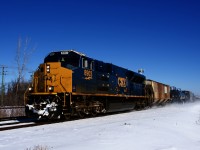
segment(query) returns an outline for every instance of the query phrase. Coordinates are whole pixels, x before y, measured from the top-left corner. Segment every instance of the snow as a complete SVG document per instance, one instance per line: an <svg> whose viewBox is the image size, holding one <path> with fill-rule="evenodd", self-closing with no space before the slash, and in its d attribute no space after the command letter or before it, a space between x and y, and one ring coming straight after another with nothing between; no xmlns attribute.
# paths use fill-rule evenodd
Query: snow
<svg viewBox="0 0 200 150"><path fill-rule="evenodd" d="M5 150L21 149L22 150L31 149L39 145L50 150L63 150L67 149L72 150L121 150L125 149L128 150L200 150L200 102L193 102L195 103L179 104L171 104L164 107L157 107L146 110L128 112L100 117L83 119L63 122L59 123L24 128L5 131L0 131L0 149Z"/></svg>
<svg viewBox="0 0 200 150"><path fill-rule="evenodd" d="M6 121L0 121L0 126L4 125L2 124L7 124L20 123L20 121L16 120L8 120Z"/></svg>

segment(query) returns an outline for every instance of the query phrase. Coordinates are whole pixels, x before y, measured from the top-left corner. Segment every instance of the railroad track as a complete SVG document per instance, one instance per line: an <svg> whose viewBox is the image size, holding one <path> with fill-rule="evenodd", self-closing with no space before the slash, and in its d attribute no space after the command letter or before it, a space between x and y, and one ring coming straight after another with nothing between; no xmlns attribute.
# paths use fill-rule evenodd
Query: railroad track
<svg viewBox="0 0 200 150"><path fill-rule="evenodd" d="M14 120L10 120L0 121L0 131L10 130L14 129L18 129L22 128L31 127L43 125L58 123L66 121L67 120L55 120L50 122L47 120L40 120L38 121L37 119L23 118L24 119Z"/></svg>
<svg viewBox="0 0 200 150"><path fill-rule="evenodd" d="M8 118L0 121L0 131L10 130L14 129L18 129L22 128L38 126L48 124L58 123L68 121L72 121L82 119L76 117L77 116L73 117L69 120L55 120L48 122L50 121L46 120L41 121L43 120L38 121L37 119L33 119L22 117L10 118L10 119ZM101 117L103 116L116 114L126 112L130 112L128 111L125 111L121 112L116 112L104 114L102 114L95 117ZM94 117L92 116L86 116L85 118L81 118L83 119L92 118Z"/></svg>
<svg viewBox="0 0 200 150"><path fill-rule="evenodd" d="M22 128L29 127L37 126L45 124L49 124L49 122L37 122L37 120L33 119L24 119L20 120L11 120L1 121L0 124L0 131L2 131L16 129Z"/></svg>

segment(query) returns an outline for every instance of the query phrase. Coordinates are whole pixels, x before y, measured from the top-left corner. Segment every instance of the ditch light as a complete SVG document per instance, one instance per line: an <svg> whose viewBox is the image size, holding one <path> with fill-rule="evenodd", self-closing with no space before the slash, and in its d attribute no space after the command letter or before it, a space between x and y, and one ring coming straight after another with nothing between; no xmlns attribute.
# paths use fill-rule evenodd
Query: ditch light
<svg viewBox="0 0 200 150"><path fill-rule="evenodd" d="M49 92L53 92L54 91L54 87L52 86L51 86L47 89L49 89Z"/></svg>

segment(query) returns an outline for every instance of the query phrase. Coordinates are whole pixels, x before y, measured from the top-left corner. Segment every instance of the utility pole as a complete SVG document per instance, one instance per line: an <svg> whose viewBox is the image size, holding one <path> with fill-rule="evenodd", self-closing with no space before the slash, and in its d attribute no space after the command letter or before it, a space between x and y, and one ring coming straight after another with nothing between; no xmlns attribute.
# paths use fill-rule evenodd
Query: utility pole
<svg viewBox="0 0 200 150"><path fill-rule="evenodd" d="M5 88L4 77L6 74L5 68L8 68L3 65L1 66L0 67L1 69L2 67L2 73L1 71L2 78L1 91L1 106L3 106L4 100Z"/></svg>

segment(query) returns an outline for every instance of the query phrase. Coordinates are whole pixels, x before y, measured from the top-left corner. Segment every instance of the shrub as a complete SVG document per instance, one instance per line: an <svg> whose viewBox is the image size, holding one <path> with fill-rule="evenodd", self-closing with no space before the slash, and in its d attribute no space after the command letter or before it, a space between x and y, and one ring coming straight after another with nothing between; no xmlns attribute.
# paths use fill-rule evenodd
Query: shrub
<svg viewBox="0 0 200 150"><path fill-rule="evenodd" d="M26 150L49 150L51 149L47 146L37 145L32 148L26 148Z"/></svg>

